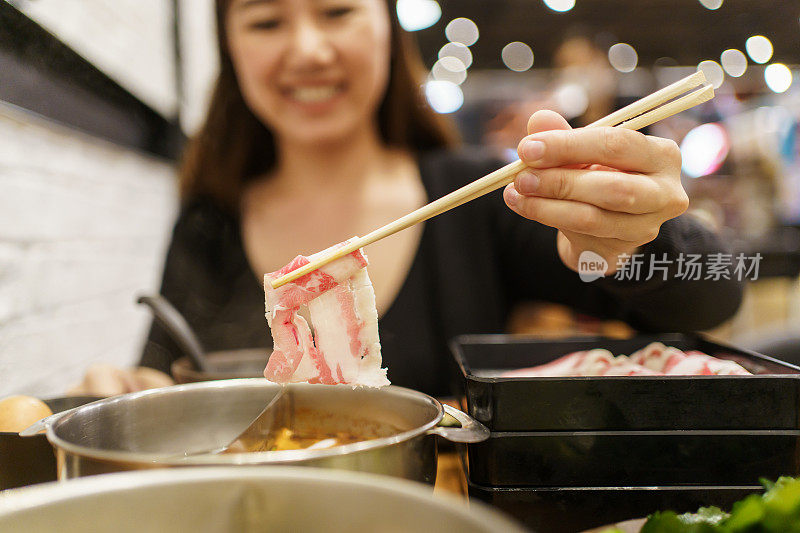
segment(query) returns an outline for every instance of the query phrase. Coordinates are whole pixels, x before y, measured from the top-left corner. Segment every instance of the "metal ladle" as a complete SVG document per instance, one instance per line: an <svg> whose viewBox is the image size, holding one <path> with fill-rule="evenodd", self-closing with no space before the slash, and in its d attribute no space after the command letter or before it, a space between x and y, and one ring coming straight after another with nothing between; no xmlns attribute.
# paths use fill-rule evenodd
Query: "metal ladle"
<svg viewBox="0 0 800 533"><path fill-rule="evenodd" d="M284 385L249 426L230 442L221 448L190 454L194 455L227 452L232 453L250 451L259 446L269 448L281 429L293 427L294 408L292 395L286 392L287 386ZM159 295L142 296L137 299L137 303L147 305L152 311L154 316L200 372L209 372L212 368L205 356L205 352L199 340L185 319L168 300Z"/></svg>
<svg viewBox="0 0 800 533"><path fill-rule="evenodd" d="M183 316L174 308L170 302L160 295L143 296L137 298L137 303L147 305L151 310L155 318L187 356L198 371L205 372L211 372L212 368L205 356L205 352L199 340Z"/></svg>
<svg viewBox="0 0 800 533"><path fill-rule="evenodd" d="M282 385L276 394L270 400L267 405L255 419L238 435L225 445L217 448L172 456L171 459L186 459L202 455L211 455L225 453L240 453L264 451L270 451L282 429L291 429L294 425L294 396L288 390L288 385Z"/></svg>

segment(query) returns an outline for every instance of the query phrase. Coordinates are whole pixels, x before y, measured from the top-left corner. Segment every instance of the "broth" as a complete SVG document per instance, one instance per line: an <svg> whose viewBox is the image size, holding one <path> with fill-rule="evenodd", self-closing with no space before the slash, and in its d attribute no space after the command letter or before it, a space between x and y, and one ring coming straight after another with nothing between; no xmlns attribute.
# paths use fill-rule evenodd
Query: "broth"
<svg viewBox="0 0 800 533"><path fill-rule="evenodd" d="M372 439L346 432L324 433L295 432L288 428L281 428L273 438L261 441L244 444L243 449L234 453L310 449L321 449L364 441Z"/></svg>
<svg viewBox="0 0 800 533"><path fill-rule="evenodd" d="M295 410L291 427L282 427L268 438L255 441L238 441L222 453L240 453L310 449L323 449L396 435L403 430L389 424L361 418L301 408Z"/></svg>

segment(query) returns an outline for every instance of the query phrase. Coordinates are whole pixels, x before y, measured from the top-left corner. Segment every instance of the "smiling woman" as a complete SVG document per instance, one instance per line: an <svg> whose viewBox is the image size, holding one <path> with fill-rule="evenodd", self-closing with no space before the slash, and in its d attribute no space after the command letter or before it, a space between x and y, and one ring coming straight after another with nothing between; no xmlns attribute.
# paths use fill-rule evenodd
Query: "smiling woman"
<svg viewBox="0 0 800 533"><path fill-rule="evenodd" d="M357 121L372 120L376 106L378 110L377 134L389 145L412 148L453 147L458 141L456 131L448 121L425 106L418 90L426 71L409 35L402 31L394 17L389 17L389 3L373 0L303 0L296 2L281 0L216 0L220 57L220 72L212 97L206 122L187 150L181 173L181 186L184 196L205 195L217 199L236 211L244 183L273 168L277 160L275 135L307 142L309 135L330 136L335 132L353 132ZM329 37L345 47L345 62L334 57ZM316 118L314 129L308 127L310 118ZM318 130L322 125L324 121L327 134ZM354 29L359 32L357 39L350 33Z"/></svg>
<svg viewBox="0 0 800 533"><path fill-rule="evenodd" d="M205 123L189 145L179 174L183 203L166 260L161 292L184 315L208 351L269 346L260 281L264 273L277 271L295 256L321 250L356 235L363 235L502 166L481 150L455 151L455 132L428 105L420 86L425 72L409 36L399 25L392 0L217 0L216 7L221 67ZM578 258L583 251L594 251L614 271L625 255L640 254L643 259L718 252L723 248L715 236L692 221L678 216L687 206L680 180L680 158L676 144L623 129L601 128L571 130L564 119L552 112L534 113L518 153L528 167L503 194L487 195L365 247L375 296L382 359L392 383L439 395L448 393L448 341L457 334L503 332L514 304L524 300L545 300L567 304L588 315L621 319L639 329L684 331L711 327L732 314L740 299L740 284L733 279L708 282L677 279L619 280L608 277L587 283L578 276ZM152 327L141 364L167 370L180 351L157 326Z"/></svg>

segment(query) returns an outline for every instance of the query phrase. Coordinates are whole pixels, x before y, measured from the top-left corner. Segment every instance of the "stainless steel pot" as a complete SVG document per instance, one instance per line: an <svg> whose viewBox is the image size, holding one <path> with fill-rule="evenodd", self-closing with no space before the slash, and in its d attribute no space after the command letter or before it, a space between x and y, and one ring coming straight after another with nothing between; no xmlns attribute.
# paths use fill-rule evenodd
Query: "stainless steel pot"
<svg viewBox="0 0 800 533"><path fill-rule="evenodd" d="M523 533L521 527L480 503L466 503L444 495L435 496L419 484L396 479L359 473L302 468L268 467L213 467L185 469L170 472L158 471L121 473L9 491L0 498L0 531L7 533L88 533L113 531L117 533L161 532L184 533L253 533L257 532L290 533L416 533L422 531L433 533Z"/></svg>
<svg viewBox="0 0 800 533"><path fill-rule="evenodd" d="M317 412L317 423L349 432L354 420L364 421L364 426L377 425L396 428L391 435L327 449L275 451L224 455L191 455L198 452L218 448L231 440L257 416L280 387L263 379L235 379L180 385L117 396L46 418L22 433L26 435L46 427L47 438L56 450L59 478L64 479L102 473L149 468L197 465L266 464L314 466L376 473L433 483L436 475L436 434L454 442L478 442L488 438L488 430L469 416L420 392L393 386L377 389L299 384L290 386L294 397L295 411L310 410ZM461 423L461 427L444 427L440 425L446 412Z"/></svg>

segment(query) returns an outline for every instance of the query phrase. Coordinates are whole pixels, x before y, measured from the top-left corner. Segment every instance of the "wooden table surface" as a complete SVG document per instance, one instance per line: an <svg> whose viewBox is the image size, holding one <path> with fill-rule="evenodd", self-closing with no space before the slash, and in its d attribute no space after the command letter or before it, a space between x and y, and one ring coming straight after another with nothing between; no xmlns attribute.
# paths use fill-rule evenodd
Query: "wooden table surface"
<svg viewBox="0 0 800 533"><path fill-rule="evenodd" d="M448 493L460 496L466 499L468 494L467 489L466 476L458 453L454 452L439 453L437 468L437 477L434 489L434 493Z"/></svg>

